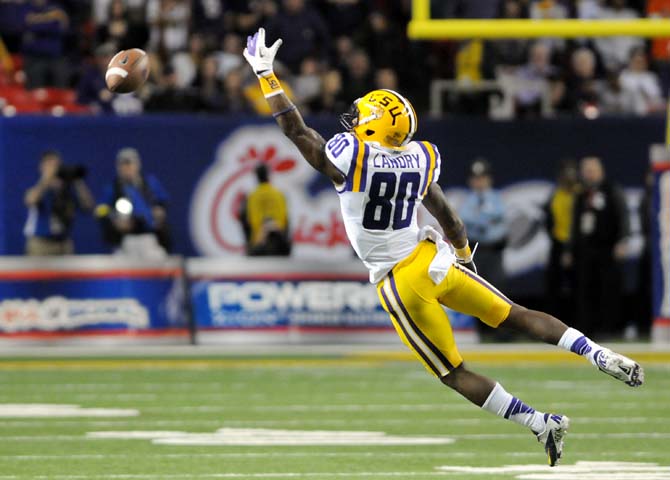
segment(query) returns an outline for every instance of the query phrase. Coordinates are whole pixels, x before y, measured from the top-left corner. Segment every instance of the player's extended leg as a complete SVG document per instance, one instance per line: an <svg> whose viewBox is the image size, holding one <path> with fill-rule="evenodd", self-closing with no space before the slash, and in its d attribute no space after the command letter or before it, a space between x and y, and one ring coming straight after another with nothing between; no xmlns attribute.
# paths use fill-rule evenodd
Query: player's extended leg
<svg viewBox="0 0 670 480"><path fill-rule="evenodd" d="M435 245L423 241L412 255L398 264L393 270L378 286L379 295L383 306L389 314L400 337L429 371L449 386L480 407L499 416L530 428L545 447L551 465L555 465L560 458L562 447L562 438L570 421L565 417L538 412L504 390L501 385L466 368L456 346L449 320L438 300L441 287L433 283L427 273L428 265L435 254ZM506 305L495 312L500 322L509 314L510 305Z"/></svg>
<svg viewBox="0 0 670 480"><path fill-rule="evenodd" d="M510 420L527 427L535 434L539 442L543 445L548 457L549 466L555 466L562 456L563 438L567 432L570 420L567 416L545 413L536 410L510 394L498 383L488 378L471 371L463 363L441 379L442 382L455 390L475 404L497 416Z"/></svg>

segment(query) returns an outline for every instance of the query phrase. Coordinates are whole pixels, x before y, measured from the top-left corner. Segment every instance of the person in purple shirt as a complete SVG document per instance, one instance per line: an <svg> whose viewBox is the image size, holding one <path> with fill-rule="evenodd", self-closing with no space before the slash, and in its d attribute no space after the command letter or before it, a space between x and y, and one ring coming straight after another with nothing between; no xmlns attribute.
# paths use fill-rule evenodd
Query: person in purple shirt
<svg viewBox="0 0 670 480"><path fill-rule="evenodd" d="M24 17L24 31L21 50L23 55L28 88L36 88L48 86L52 86L64 88L68 86L70 72L66 61L63 55L64 39L69 27L69 18L67 14L61 7L51 0L31 0Z"/></svg>
<svg viewBox="0 0 670 480"><path fill-rule="evenodd" d="M328 46L330 39L328 27L319 13L309 6L305 4L305 0L283 0L283 9L273 18L268 26L268 36L274 38L283 38L283 47L279 52L278 59L283 63L294 73L299 72L301 62L308 56L323 59L329 58Z"/></svg>

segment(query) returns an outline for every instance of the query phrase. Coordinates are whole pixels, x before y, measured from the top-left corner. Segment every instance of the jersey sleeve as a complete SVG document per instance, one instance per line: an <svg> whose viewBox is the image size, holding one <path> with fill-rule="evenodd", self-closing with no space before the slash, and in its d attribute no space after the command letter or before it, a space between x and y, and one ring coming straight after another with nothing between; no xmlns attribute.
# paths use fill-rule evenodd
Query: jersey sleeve
<svg viewBox="0 0 670 480"><path fill-rule="evenodd" d="M345 184L335 186L340 193L346 190L352 190L357 171L357 165L362 165L365 148L364 143L351 133L345 132L336 135L327 142L325 146L325 152L328 159L346 178Z"/></svg>
<svg viewBox="0 0 670 480"><path fill-rule="evenodd" d="M426 161L424 175L424 185L422 191L422 196L425 196L431 184L437 183L441 172L441 156L437 147L433 144L429 142L423 141L420 145L426 157Z"/></svg>
<svg viewBox="0 0 670 480"><path fill-rule="evenodd" d="M439 151L436 145L432 144L431 144L434 149L436 158L433 176L432 183L438 183L439 178L441 173L441 156Z"/></svg>

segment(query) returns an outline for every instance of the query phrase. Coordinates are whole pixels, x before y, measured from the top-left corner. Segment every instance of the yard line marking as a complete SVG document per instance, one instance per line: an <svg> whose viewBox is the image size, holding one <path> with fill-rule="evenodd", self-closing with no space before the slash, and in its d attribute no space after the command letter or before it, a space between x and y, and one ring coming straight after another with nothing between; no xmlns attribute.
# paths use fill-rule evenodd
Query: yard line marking
<svg viewBox="0 0 670 480"><path fill-rule="evenodd" d="M140 412L134 409L85 408L78 405L64 404L36 404L30 403L22 404L0 404L0 417L19 418L28 417L32 418L41 417L121 417L139 416Z"/></svg>
<svg viewBox="0 0 670 480"><path fill-rule="evenodd" d="M148 453L134 454L130 453L116 454L80 454L42 455L34 454L0 455L0 462L6 459L19 461L24 460L31 461L36 460L109 459L120 458L125 459L134 457L149 458L254 458L271 458L276 457L280 458L327 457L378 457L381 453L386 457L409 458L423 457L440 458L473 458L482 456L477 452L454 452L450 451L438 452L389 452L385 446L383 451L324 452L320 451L294 452L232 452L210 453ZM488 452L486 457L499 457L538 458L538 452L504 452ZM593 452L588 455L602 457L621 457L620 452ZM632 452L631 456L642 457L657 456L655 452Z"/></svg>
<svg viewBox="0 0 670 480"><path fill-rule="evenodd" d="M493 474L513 474L516 479L533 480L572 480L576 478L590 480L670 480L670 466L661 466L656 463L621 462L580 461L573 465L563 465L559 468L550 470L545 467L534 465L509 465L493 467L447 466L437 467L439 471L447 472L455 474L468 474L468 477L481 475L486 476Z"/></svg>
<svg viewBox="0 0 670 480"><path fill-rule="evenodd" d="M441 436L407 436L389 435L384 432L366 431L297 430L246 428L221 428L212 433L201 433L162 431L114 431L88 432L85 437L95 439L145 439L150 440L155 444L175 445L230 446L295 446L362 445L445 445L455 442L452 438Z"/></svg>
<svg viewBox="0 0 670 480"><path fill-rule="evenodd" d="M115 479L122 480L127 479L131 480L136 479L142 480L159 479L224 478L301 478L324 477L346 478L357 477L396 477L419 476L449 476L447 472L434 471L418 472L414 471L406 472L401 472L393 471L391 472L296 472L277 473L273 472L261 473L223 473L201 474L110 474L88 475L34 475L30 477L35 480L58 480L81 479ZM11 480L21 478L15 475L0 475L0 480Z"/></svg>
<svg viewBox="0 0 670 480"><path fill-rule="evenodd" d="M638 432L630 433L616 432L618 433L571 433L569 438L582 439L595 439L599 438L620 439L632 439L665 440L670 439L670 433L651 432L643 433ZM6 436L0 436L0 440L6 441L27 442L50 441L85 441L90 440L83 436L77 435L10 435ZM499 434L449 434L449 439L476 440L493 440L497 441L512 438L528 438L528 434L524 433L504 433Z"/></svg>

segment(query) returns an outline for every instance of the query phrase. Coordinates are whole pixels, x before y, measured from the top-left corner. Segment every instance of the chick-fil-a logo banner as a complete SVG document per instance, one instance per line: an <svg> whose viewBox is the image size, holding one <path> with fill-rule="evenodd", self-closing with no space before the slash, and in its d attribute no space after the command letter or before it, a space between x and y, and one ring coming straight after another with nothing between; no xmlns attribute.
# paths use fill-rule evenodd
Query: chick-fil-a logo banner
<svg viewBox="0 0 670 480"><path fill-rule="evenodd" d="M236 130L219 145L213 163L203 174L195 189L191 204L190 223L191 236L198 252L203 255L218 256L244 253L245 237L239 217L240 207L245 198L258 184L253 170L261 163L266 165L270 173L270 181L286 195L288 205L294 256L305 258L322 258L326 251L329 258L351 258L352 254L341 217L338 198L334 189L325 178L312 169L302 158L299 152L276 126L246 126Z"/></svg>

